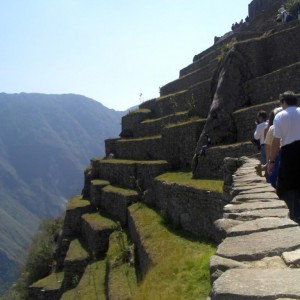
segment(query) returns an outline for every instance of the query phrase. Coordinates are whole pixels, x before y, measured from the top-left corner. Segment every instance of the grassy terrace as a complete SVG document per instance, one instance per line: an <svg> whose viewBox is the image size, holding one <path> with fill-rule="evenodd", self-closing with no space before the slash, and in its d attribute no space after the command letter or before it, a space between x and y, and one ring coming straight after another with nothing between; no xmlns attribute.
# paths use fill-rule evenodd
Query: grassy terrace
<svg viewBox="0 0 300 300"><path fill-rule="evenodd" d="M105 291L105 285L106 265L106 261L102 260L89 265L86 269L85 272L78 285L75 289L70 290L63 294L60 300L74 300L78 299L83 300L106 300Z"/></svg>
<svg viewBox="0 0 300 300"><path fill-rule="evenodd" d="M127 236L124 232L120 231L116 231L110 235L109 244L109 249L107 255L107 278L108 288L110 299L131 299L136 290L137 286L137 281L136 274L134 266L130 265L128 262L128 245Z"/></svg>
<svg viewBox="0 0 300 300"><path fill-rule="evenodd" d="M263 107L270 104L270 105L273 104L275 108L279 103L279 100L275 100L273 101L267 102L255 105L254 105L247 107L237 110L234 112L232 113L235 114L240 112L247 111L249 109L257 108L259 110L260 107Z"/></svg>
<svg viewBox="0 0 300 300"><path fill-rule="evenodd" d="M111 186L113 185L109 185L103 188L103 192L109 192L117 194L124 196L137 196L138 194L135 190L120 188L122 187Z"/></svg>
<svg viewBox="0 0 300 300"><path fill-rule="evenodd" d="M88 252L83 248L78 239L76 239L72 241L70 245L66 256L66 260L70 261L83 260L88 258L89 256Z"/></svg>
<svg viewBox="0 0 300 300"><path fill-rule="evenodd" d="M223 181L221 180L217 180L197 179L193 179L192 176L192 172L185 172L181 171L177 172L173 172L165 173L155 178L161 181L165 181L167 183L171 183L169 184L175 183L179 185L189 186L197 189L204 190L208 190L220 193L224 192L223 191Z"/></svg>
<svg viewBox="0 0 300 300"><path fill-rule="evenodd" d="M99 186L105 185L109 185L110 183L109 181L105 180L97 179L95 179L90 182L94 185L101 185Z"/></svg>
<svg viewBox="0 0 300 300"><path fill-rule="evenodd" d="M45 290L51 290L60 289L64 277L64 273L62 272L58 273L53 273L46 277L32 284L32 288L33 287L43 288Z"/></svg>
<svg viewBox="0 0 300 300"><path fill-rule="evenodd" d="M82 198L82 195L78 195L73 197L68 200L67 208L65 209L70 210L80 207L84 207L90 205L90 203L89 201Z"/></svg>
<svg viewBox="0 0 300 300"><path fill-rule="evenodd" d="M93 213L85 214L81 217L95 230L100 230L104 229L109 228L113 229L117 227L117 224L112 220L101 215L97 212L98 213Z"/></svg>
<svg viewBox="0 0 300 300"><path fill-rule="evenodd" d="M163 224L164 222L161 216L141 203L137 203L130 207L130 212L134 219L136 227L146 251L154 262L154 265L147 274L139 286L136 294L132 299L136 300L157 299L175 300L183 299L187 299L191 300L196 299L205 300L208 295L210 290L209 271L209 259L215 252L215 248L210 244L198 241L190 236L182 234L181 232L171 231Z"/></svg>
<svg viewBox="0 0 300 300"><path fill-rule="evenodd" d="M183 122L172 124L170 124L166 125L166 128L170 128L182 126L187 125L189 124L198 122L199 123L204 122L207 120L205 119L201 119L197 117L192 117L190 120Z"/></svg>
<svg viewBox="0 0 300 300"><path fill-rule="evenodd" d="M135 160L117 159L108 159L98 158L94 158L94 161L98 160L102 165L102 163L111 164L163 164L168 162L164 160Z"/></svg>
<svg viewBox="0 0 300 300"><path fill-rule="evenodd" d="M161 139L162 136L161 135L157 135L155 136L144 137L136 138L132 138L120 139L116 142L120 143L136 141L141 141L148 140Z"/></svg>
<svg viewBox="0 0 300 300"><path fill-rule="evenodd" d="M184 115L188 113L188 111L181 111L183 112L178 112L174 114L169 115L158 118L152 119L148 119L141 122L142 123L150 123L165 120L163 119L167 119L171 117L169 116L175 116Z"/></svg>

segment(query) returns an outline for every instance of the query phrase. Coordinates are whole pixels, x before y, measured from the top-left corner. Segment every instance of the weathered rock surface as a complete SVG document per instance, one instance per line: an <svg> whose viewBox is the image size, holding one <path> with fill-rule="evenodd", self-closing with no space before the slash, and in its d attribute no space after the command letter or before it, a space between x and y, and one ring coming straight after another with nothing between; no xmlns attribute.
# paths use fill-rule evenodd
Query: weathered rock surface
<svg viewBox="0 0 300 300"><path fill-rule="evenodd" d="M260 299L272 299L285 298L300 299L300 269L270 269L266 270L258 269L231 269L223 274L223 275L214 282L212 292L211 298L215 300L236 300L245 299L249 300Z"/></svg>

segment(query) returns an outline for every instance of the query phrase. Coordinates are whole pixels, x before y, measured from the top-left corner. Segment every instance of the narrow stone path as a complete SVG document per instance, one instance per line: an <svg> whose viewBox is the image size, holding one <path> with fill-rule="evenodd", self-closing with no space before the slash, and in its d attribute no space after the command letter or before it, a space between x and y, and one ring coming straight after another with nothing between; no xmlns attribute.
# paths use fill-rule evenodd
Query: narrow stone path
<svg viewBox="0 0 300 300"><path fill-rule="evenodd" d="M275 191L270 185L265 183L263 178L258 174L259 166L259 160L243 157L239 161L243 165L231 176L231 187L227 190L231 200L224 208L223 219L217 221L216 224L220 231L223 238L217 249L216 255L211 258L210 265L212 288L210 296L211 300L261 299L300 299L300 226L288 218L288 210L284 201L278 199Z"/></svg>

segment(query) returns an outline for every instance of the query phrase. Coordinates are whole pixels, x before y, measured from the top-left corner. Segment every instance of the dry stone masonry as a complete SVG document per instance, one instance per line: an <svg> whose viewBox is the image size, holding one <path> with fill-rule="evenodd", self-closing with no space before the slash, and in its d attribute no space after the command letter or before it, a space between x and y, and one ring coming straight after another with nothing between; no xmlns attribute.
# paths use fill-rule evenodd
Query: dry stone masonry
<svg viewBox="0 0 300 300"><path fill-rule="evenodd" d="M234 170L234 165L240 166L233 174L227 173L225 182L227 198L230 202L224 208L223 219L217 220L215 224L220 233L216 237L220 242L215 256L211 257L210 266L212 287L211 300L256 299L300 299L300 226L288 218L288 210L284 202L278 199L274 189L266 183L259 173L259 160L243 157L239 159L226 159L227 170Z"/></svg>

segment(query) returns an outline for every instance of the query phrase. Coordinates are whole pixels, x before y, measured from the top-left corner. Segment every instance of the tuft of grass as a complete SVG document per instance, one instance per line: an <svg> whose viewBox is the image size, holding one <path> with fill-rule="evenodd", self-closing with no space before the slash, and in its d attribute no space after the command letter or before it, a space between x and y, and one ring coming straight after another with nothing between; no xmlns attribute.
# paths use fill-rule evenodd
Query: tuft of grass
<svg viewBox="0 0 300 300"><path fill-rule="evenodd" d="M224 184L223 180L219 180L199 179L193 179L192 176L192 172L190 171L186 172L182 171L177 171L179 172L171 172L165 173L155 178L161 181L165 181L167 183L188 186L201 190L207 190L216 192L221 193L223 192L223 184Z"/></svg>
<svg viewBox="0 0 300 300"><path fill-rule="evenodd" d="M178 299L187 299L191 300L196 299L205 300L208 295L210 290L209 269L209 259L215 253L215 249L210 243L201 242L190 236L178 231L171 231L163 225L163 221L161 216L141 203L131 205L130 210L133 217L142 241L145 250L153 262L153 266L148 272L139 286L136 294L133 298L133 300Z"/></svg>
<svg viewBox="0 0 300 300"><path fill-rule="evenodd" d="M88 265L83 276L80 281L76 288L73 289L66 292L62 295L61 300L73 300L77 299L84 300L102 300L106 299L105 292L105 285L106 265L105 261L101 260Z"/></svg>

